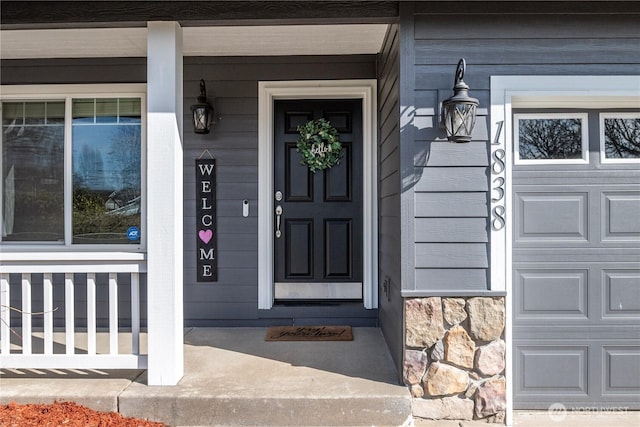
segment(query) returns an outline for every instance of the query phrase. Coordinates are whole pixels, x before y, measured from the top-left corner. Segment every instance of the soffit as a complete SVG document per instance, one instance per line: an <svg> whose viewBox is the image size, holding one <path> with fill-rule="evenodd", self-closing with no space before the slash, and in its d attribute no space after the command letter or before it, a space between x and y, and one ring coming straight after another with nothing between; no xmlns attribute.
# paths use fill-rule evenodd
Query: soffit
<svg viewBox="0 0 640 427"><path fill-rule="evenodd" d="M190 27L183 28L183 56L246 56L374 54L380 51L387 28L387 24L341 24L339 25L301 25ZM5 59L117 57L145 57L147 53L147 28L79 28L67 29L0 30L0 58Z"/></svg>

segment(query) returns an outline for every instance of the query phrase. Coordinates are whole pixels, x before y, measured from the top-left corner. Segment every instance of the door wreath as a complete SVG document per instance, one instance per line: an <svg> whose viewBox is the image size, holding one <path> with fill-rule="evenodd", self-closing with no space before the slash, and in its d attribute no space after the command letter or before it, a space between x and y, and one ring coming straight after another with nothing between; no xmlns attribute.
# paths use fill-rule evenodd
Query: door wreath
<svg viewBox="0 0 640 427"><path fill-rule="evenodd" d="M325 118L318 118L320 119L310 120L306 124L296 127L300 135L297 141L296 149L302 156L301 164L305 165L314 173L319 170L328 169L339 163L343 155L342 145L339 140L339 135L337 130Z"/></svg>

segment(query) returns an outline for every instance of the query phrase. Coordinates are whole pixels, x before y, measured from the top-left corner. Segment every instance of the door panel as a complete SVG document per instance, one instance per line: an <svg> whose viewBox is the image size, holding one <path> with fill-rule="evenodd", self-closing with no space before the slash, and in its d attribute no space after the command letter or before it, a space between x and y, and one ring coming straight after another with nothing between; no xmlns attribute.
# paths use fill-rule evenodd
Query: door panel
<svg viewBox="0 0 640 427"><path fill-rule="evenodd" d="M589 139L582 142L589 147L588 164L514 164L512 176L514 208L513 219L513 345L515 381L514 408L519 409L547 409L552 403L562 403L568 407L590 406L599 407L614 406L640 408L640 323L640 223L638 213L640 206L640 163L603 163L599 148L598 111L588 111Z"/></svg>
<svg viewBox="0 0 640 427"><path fill-rule="evenodd" d="M286 263L286 279L303 279L308 280L313 278L313 269L314 252L313 231L314 225L312 219L299 219L291 220L287 219L285 222L285 236L289 236L285 239L286 245L286 253L284 258Z"/></svg>
<svg viewBox="0 0 640 427"><path fill-rule="evenodd" d="M352 276L352 262L353 256L351 244L352 238L352 219L329 219L325 221L325 252L324 256L325 260L325 278L333 278L350 279Z"/></svg>
<svg viewBox="0 0 640 427"><path fill-rule="evenodd" d="M340 163L334 166L329 170L325 172L325 177L324 190L325 188L324 200L328 202L352 202L352 179L351 175L352 171L352 143L343 143L343 158Z"/></svg>
<svg viewBox="0 0 640 427"><path fill-rule="evenodd" d="M314 197L313 192L313 177L308 168L300 164L300 157L296 150L296 143L287 143L285 146L285 186L285 200L288 202L312 202Z"/></svg>
<svg viewBox="0 0 640 427"><path fill-rule="evenodd" d="M275 294L277 299L362 299L362 179L362 100L344 100L306 100L276 101L274 111L274 190L283 192L281 200L275 195L274 206L282 211L280 218L274 217L276 230L280 221L281 234L274 237L274 250ZM296 128L311 119L326 118L338 130L344 153L340 163L328 169L314 173L300 163L301 158L295 147L299 134Z"/></svg>

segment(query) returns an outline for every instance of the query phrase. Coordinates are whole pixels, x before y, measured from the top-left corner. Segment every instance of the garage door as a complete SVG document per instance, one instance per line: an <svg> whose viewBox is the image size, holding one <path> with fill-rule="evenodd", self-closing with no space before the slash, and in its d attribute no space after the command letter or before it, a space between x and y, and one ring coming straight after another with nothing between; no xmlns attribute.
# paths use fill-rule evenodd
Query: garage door
<svg viewBox="0 0 640 427"><path fill-rule="evenodd" d="M514 132L513 197L513 312L514 406L518 409L545 409L555 402L569 407L640 408L640 380L640 112L625 110L537 110L514 110L513 123Z"/></svg>

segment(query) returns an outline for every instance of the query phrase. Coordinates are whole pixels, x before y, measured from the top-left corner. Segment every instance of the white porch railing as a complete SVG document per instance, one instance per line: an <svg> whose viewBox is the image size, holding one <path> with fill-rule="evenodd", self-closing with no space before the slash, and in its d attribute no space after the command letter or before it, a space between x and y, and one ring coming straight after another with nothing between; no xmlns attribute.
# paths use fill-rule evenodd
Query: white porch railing
<svg viewBox="0 0 640 427"><path fill-rule="evenodd" d="M118 263L104 260L97 262L57 262L32 262L1 263L0 268L0 368L35 369L146 369L148 356L140 353L140 274L144 272L146 263L142 261ZM97 302L98 286L95 276L100 273L108 273L108 327L106 331L109 343L104 350L99 342L105 334L98 327L98 311ZM118 273L126 273L130 279L130 324L126 329L121 327L125 316L119 316L118 297L121 287L118 278ZM64 300L64 313L63 326L54 327L55 298ZM35 290L40 296L40 285L33 284L34 275L42 276L42 303L38 302L38 313L33 313L34 302L33 295ZM77 286L86 286L86 313L82 303L77 311L75 292ZM19 307L11 306L11 295L15 292L21 292L21 303ZM53 285L55 273L64 273L64 283L62 287ZM86 275L86 283L77 284L77 274ZM33 328L33 319L42 318L42 327ZM10 274L21 273L21 280L11 282ZM123 343L124 338L131 334L130 343ZM41 340L43 345L33 346L34 340Z"/></svg>

